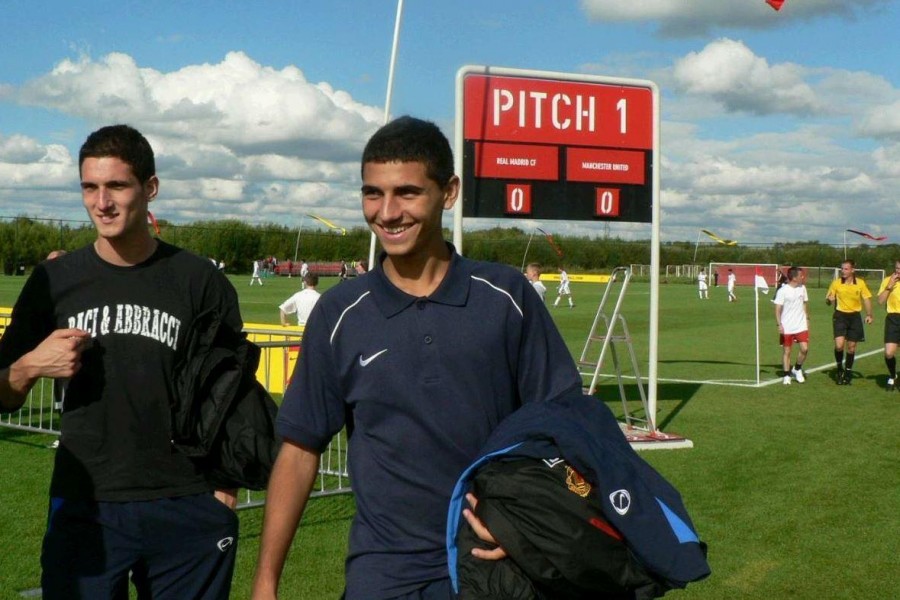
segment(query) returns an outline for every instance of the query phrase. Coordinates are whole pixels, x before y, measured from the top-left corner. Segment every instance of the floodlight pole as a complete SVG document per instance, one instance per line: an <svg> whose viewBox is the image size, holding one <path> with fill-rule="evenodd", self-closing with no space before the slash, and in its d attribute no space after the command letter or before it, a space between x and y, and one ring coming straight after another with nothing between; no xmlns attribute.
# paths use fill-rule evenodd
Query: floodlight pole
<svg viewBox="0 0 900 600"><path fill-rule="evenodd" d="M301 220L300 226L299 226L296 240L295 245L295 251L293 261L296 262L297 260L301 234L303 225L305 221L306 215L304 215Z"/></svg>
<svg viewBox="0 0 900 600"><path fill-rule="evenodd" d="M846 262L847 258L847 239L846 232L847 234L846 228L843 233L843 237L844 255L844 259Z"/></svg>
<svg viewBox="0 0 900 600"><path fill-rule="evenodd" d="M696 261L698 250L701 232L699 231L698 230L697 242L696 240L695 246L695 250L692 263L696 263Z"/></svg>
<svg viewBox="0 0 900 600"><path fill-rule="evenodd" d="M399 41L399 36L401 27L403 6L403 0L398 0L396 13L394 34L393 39L389 69L385 106L383 123L385 124L389 121L393 87L395 67ZM370 269L374 268L375 264L375 252L377 239L373 231L370 235L370 244L368 264Z"/></svg>
<svg viewBox="0 0 900 600"><path fill-rule="evenodd" d="M530 245L534 236L534 228L532 231L526 246L525 252L523 258L521 269L524 273L525 268L525 264L527 259L527 255L530 247Z"/></svg>

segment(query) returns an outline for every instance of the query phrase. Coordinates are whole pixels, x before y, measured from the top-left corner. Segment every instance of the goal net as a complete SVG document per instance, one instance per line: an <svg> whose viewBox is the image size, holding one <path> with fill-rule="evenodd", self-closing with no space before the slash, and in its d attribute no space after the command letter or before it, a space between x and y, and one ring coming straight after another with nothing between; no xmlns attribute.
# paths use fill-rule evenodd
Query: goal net
<svg viewBox="0 0 900 600"><path fill-rule="evenodd" d="M778 279L779 267L777 264L756 263L734 263L712 262L709 265L709 271L710 277L715 279L720 286L727 284L729 270L735 274L736 278L735 284L738 286L754 286L757 272L762 276L770 287L774 287Z"/></svg>

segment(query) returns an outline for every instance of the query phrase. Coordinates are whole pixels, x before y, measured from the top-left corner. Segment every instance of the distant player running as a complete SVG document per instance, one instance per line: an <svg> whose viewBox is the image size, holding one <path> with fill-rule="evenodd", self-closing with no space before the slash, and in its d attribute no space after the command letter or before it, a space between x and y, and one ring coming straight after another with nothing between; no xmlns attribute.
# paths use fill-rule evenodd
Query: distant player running
<svg viewBox="0 0 900 600"><path fill-rule="evenodd" d="M704 269L701 269L697 277L698 281L699 295L700 299L708 299L708 289L707 274Z"/></svg>
<svg viewBox="0 0 900 600"><path fill-rule="evenodd" d="M826 296L826 305L836 304L833 316L834 354L837 367L836 381L837 385L850 385L852 377L852 368L855 357L857 343L865 340L865 336L861 311L864 306L866 312L865 323L870 325L873 321L871 299L872 295L865 281L856 277L854 260L845 260L841 266L841 277L833 281L829 287Z"/></svg>
<svg viewBox="0 0 900 600"><path fill-rule="evenodd" d="M251 280L249 285L252 286L255 280L258 282L261 287L264 283L261 281L260 272L260 261L254 259L253 263Z"/></svg>
<svg viewBox="0 0 900 600"><path fill-rule="evenodd" d="M727 284L728 302L736 302L737 300L735 293L736 277L732 269L728 269Z"/></svg>
<svg viewBox="0 0 900 600"><path fill-rule="evenodd" d="M563 267L559 267L560 279L560 283L558 287L558 295L554 303L554 307L559 305L560 300L563 296L567 297L569 308L574 308L574 304L570 289L570 281L567 273Z"/></svg>

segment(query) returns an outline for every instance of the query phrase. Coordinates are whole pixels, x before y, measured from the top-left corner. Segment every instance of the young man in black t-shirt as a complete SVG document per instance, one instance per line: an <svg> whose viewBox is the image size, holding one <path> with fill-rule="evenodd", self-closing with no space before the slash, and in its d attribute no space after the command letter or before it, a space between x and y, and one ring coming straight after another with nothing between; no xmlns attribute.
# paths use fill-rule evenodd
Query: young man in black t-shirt
<svg viewBox="0 0 900 600"><path fill-rule="evenodd" d="M217 310L224 326L239 334L242 328L236 293L225 277L207 260L153 238L147 228L148 206L159 190L152 149L146 139L132 127L116 125L93 132L81 148L79 159L83 203L98 233L93 244L38 265L25 285L13 311L11 322L0 342L0 410L17 410L38 378L49 377L64 381L67 388L58 449L50 488L50 509L41 560L43 598L128 598L128 573L142 598L228 598L238 531L233 490L214 491L199 466L171 447L172 372L184 356L186 336L195 317L208 310Z"/></svg>

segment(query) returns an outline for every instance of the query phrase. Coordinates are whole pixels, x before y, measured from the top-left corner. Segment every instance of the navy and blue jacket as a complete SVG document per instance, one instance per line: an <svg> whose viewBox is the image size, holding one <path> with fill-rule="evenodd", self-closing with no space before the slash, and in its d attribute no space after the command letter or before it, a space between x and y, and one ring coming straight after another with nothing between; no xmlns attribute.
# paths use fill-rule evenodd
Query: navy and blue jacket
<svg viewBox="0 0 900 600"><path fill-rule="evenodd" d="M458 593L457 554L456 543L467 491L476 472L489 461L519 458L563 458L597 490L604 516L622 535L632 552L649 572L674 587L680 588L711 574L706 558L706 545L700 541L678 491L636 453L627 442L614 416L604 404L589 396L570 394L554 400L527 404L505 419L491 435L478 459L463 472L454 489L448 511L447 534L448 565L454 588Z"/></svg>

